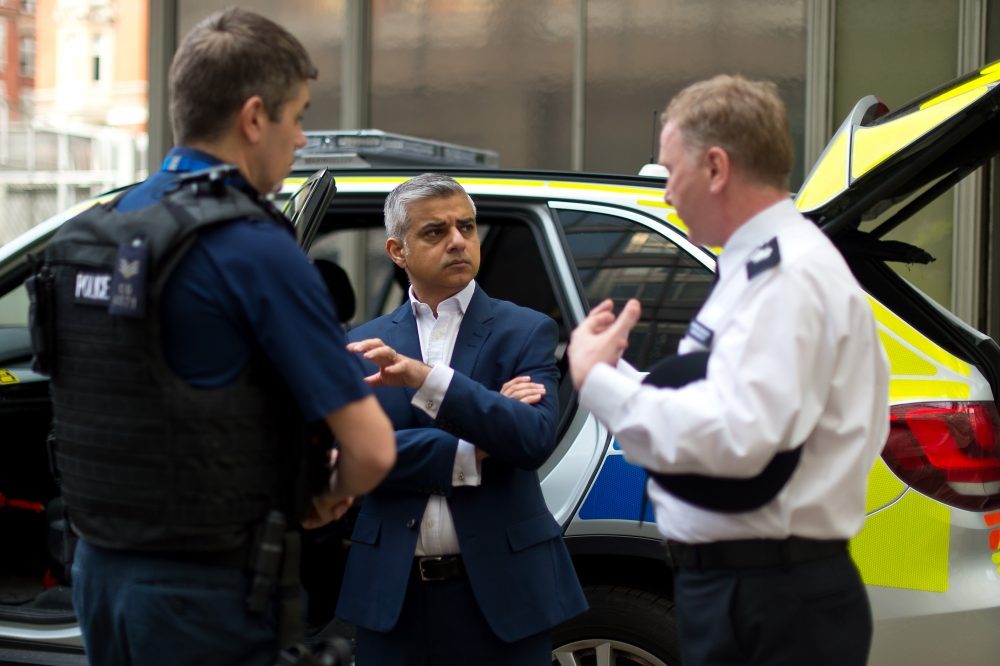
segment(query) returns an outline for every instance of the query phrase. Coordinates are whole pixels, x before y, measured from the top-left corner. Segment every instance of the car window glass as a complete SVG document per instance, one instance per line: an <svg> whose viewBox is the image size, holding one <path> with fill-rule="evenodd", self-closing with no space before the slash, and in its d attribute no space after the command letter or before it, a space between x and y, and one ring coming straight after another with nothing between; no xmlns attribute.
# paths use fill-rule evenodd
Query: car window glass
<svg viewBox="0 0 1000 666"><path fill-rule="evenodd" d="M589 308L607 298L614 299L617 311L628 298L638 298L642 307L642 316L631 335L625 358L637 368L646 369L652 362L675 352L687 326L707 297L713 282L713 273L675 243L651 229L631 220L594 212L559 209L558 214Z"/></svg>
<svg viewBox="0 0 1000 666"><path fill-rule="evenodd" d="M363 228L342 228L331 231L321 232L309 249L309 255L312 259L332 262L342 268L344 273L341 279L347 281L355 299L354 317L344 323L351 328L390 311L401 303L405 284L405 275L397 277L393 270L394 266L385 253L385 230L380 225ZM364 224L366 220L362 218L337 222ZM332 291L339 286L327 284ZM349 288L339 284L340 289Z"/></svg>
<svg viewBox="0 0 1000 666"><path fill-rule="evenodd" d="M385 251L385 232L380 220L378 226L374 226L375 216L361 215L352 216L341 213L334 216L333 230L323 230L309 249L309 256L314 260L330 261L341 267L354 292L356 305L354 317L346 323L349 328L392 311L405 300L409 283L405 273L389 260ZM517 217L496 217L480 210L477 221L481 245L481 268L476 281L491 297L509 300L552 316L559 323L563 343L568 337L550 280L545 270L538 244L526 223ZM339 285L329 285L333 291Z"/></svg>
<svg viewBox="0 0 1000 666"><path fill-rule="evenodd" d="M481 249L481 267L476 281L491 297L510 301L547 315L559 323L560 343L556 353L560 358L568 340L569 327L565 323L552 281L545 265L538 241L528 225L521 218L493 218L491 225L480 225Z"/></svg>
<svg viewBox="0 0 1000 666"><path fill-rule="evenodd" d="M23 327L27 325L28 311L28 297L27 292L23 285L19 285L7 293L0 296L0 327Z"/></svg>
<svg viewBox="0 0 1000 666"><path fill-rule="evenodd" d="M953 212L957 185L953 186L937 196L897 227L882 236L884 240L901 242L918 247L931 255L934 259L929 263L911 263L889 260L886 265L945 308L951 308L953 232ZM904 199L896 202L876 216L863 221L859 228L863 231L875 231L923 193L933 187L935 183L931 182Z"/></svg>
<svg viewBox="0 0 1000 666"><path fill-rule="evenodd" d="M546 266L543 242L533 231L531 213L494 212L481 205L477 211L477 225L481 246L481 262L476 282L490 297L510 301L546 314L556 321L559 331L556 359L564 380L560 383L560 433L564 431L573 412L572 385L568 378L565 354L570 327L563 315L559 295L566 293L553 283L554 278ZM344 324L348 329L392 311L405 301L409 284L406 274L389 260L385 251L386 240L381 211L382 201L372 202L371 207L343 200L331 207L320 233L309 249L309 256L316 262L333 262L344 271L320 271L337 280L337 284L327 284L332 293L344 289L343 280L349 281L355 298L354 317Z"/></svg>
<svg viewBox="0 0 1000 666"><path fill-rule="evenodd" d="M280 205L283 214L289 219L293 219L302 212L309 197L316 186L317 182L316 178L310 178L303 186L292 195L286 198L281 195L275 199Z"/></svg>

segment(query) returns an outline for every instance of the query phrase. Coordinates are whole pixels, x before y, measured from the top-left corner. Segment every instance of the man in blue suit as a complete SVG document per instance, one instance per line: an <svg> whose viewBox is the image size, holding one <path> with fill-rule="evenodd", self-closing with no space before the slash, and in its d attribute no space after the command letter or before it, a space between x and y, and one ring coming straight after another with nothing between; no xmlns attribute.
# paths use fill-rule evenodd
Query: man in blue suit
<svg viewBox="0 0 1000 666"><path fill-rule="evenodd" d="M392 261L406 271L411 283L408 301L397 310L351 331L349 349L362 354L372 374L367 379L396 428L398 456L394 470L363 502L354 531L337 614L358 626L356 659L359 666L550 665L551 659L550 629L587 608L559 527L545 505L536 471L556 447L558 371L553 360L559 332L554 321L538 312L488 297L474 282L479 266L479 245L474 204L461 186L447 175L425 174L404 182L392 191L385 202L386 250Z"/></svg>

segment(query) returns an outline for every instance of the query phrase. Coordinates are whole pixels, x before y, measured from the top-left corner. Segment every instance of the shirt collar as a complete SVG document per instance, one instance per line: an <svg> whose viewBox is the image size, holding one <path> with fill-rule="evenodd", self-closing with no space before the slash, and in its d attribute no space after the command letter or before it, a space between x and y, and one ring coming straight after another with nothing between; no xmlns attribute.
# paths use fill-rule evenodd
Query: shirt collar
<svg viewBox="0 0 1000 666"><path fill-rule="evenodd" d="M166 171L181 172L195 171L222 164L222 160L206 152L186 146L176 146L171 149L163 161L161 169Z"/></svg>
<svg viewBox="0 0 1000 666"><path fill-rule="evenodd" d="M198 149L186 146L175 146L168 153L161 166L161 171L176 173L188 173L207 169L224 163L224 161L211 154ZM259 194L241 174L237 174L225 180L228 184L252 196L259 196Z"/></svg>
<svg viewBox="0 0 1000 666"><path fill-rule="evenodd" d="M438 307L438 312L452 312L463 315L467 310L470 303L476 287L476 283L473 279L468 285L456 294L441 302ZM418 300L411 284L408 293L411 306L414 316L420 316L420 306L426 305Z"/></svg>
<svg viewBox="0 0 1000 666"><path fill-rule="evenodd" d="M790 198L776 203L753 216L737 229L725 244L718 260L720 275L726 275L743 263L755 249L777 235L781 230L793 224L804 221Z"/></svg>

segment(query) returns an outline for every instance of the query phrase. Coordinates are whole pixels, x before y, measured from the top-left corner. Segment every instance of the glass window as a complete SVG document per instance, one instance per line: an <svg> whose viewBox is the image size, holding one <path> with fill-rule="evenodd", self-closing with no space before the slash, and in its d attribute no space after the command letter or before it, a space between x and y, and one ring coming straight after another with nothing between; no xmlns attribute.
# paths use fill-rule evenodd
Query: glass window
<svg viewBox="0 0 1000 666"><path fill-rule="evenodd" d="M439 2L418 2L395 0L372 0L373 39L371 102L372 127L497 151L503 168L569 168L570 144L571 89L575 27L575 1L539 2L532 0L490 0Z"/></svg>
<svg viewBox="0 0 1000 666"><path fill-rule="evenodd" d="M338 307L338 314L346 325L350 328L392 311L404 301L408 280L387 257L385 249L385 231L380 222L380 208L377 213L373 205L372 211L361 214L335 215L334 230L327 232L321 231L309 249L309 256L315 261L325 261L338 265L346 275L338 275L335 271L321 272L332 293L346 289L352 292L354 303L353 317ZM334 285L328 284L331 279L339 280L339 284ZM339 205L335 198L334 209Z"/></svg>
<svg viewBox="0 0 1000 666"><path fill-rule="evenodd" d="M986 325L981 329L995 339L1000 338L1000 270L995 258L1000 256L1000 215L1000 160L994 158L986 172L988 176L984 181L984 185L988 192L989 200L988 245L984 248L987 258ZM1000 0L988 0L986 11L986 55L985 62L989 63L1000 60Z"/></svg>
<svg viewBox="0 0 1000 666"><path fill-rule="evenodd" d="M242 8L263 14L286 29L303 43L319 72L318 79L310 82L311 102L304 119L305 130L316 130L338 128L340 123L341 73L341 48L345 19L345 0L289 0L279 3L268 0L242 0L238 4L228 0L177 0L178 26L178 39L182 39L198 22L215 12L236 4Z"/></svg>
<svg viewBox="0 0 1000 666"><path fill-rule="evenodd" d="M101 63L103 52L101 37L96 36L93 38L92 53L92 80L96 82L100 81L102 78L102 63Z"/></svg>
<svg viewBox="0 0 1000 666"><path fill-rule="evenodd" d="M585 153L585 170L636 174L642 165L656 158L659 115L671 97L686 85L722 72L775 81L787 106L797 155L791 179L796 189L804 176L801 161L805 112L805 0L761 0L751 3L736 3L726 0L588 0Z"/></svg>
<svg viewBox="0 0 1000 666"><path fill-rule="evenodd" d="M381 213L381 202L363 210L342 199L335 199L325 227L309 249L309 256L315 261L331 262L343 269L354 293L355 306L353 317L345 317L347 326L351 327L392 311L405 301L409 284L406 274L388 259L385 249L386 238ZM491 297L508 300L547 314L560 323L562 340L569 338L550 278L545 269L541 249L525 218L492 212L487 208L480 207L477 211L478 232L481 244L481 266L476 281ZM331 272L330 277L337 280L343 279Z"/></svg>
<svg viewBox="0 0 1000 666"><path fill-rule="evenodd" d="M9 292L0 296L0 328L5 327L22 327L27 326L28 316L28 308L29 302L27 292L23 285L16 287Z"/></svg>
<svg viewBox="0 0 1000 666"><path fill-rule="evenodd" d="M22 36L20 43L20 74L23 76L34 76L35 72L35 39L33 35Z"/></svg>
<svg viewBox="0 0 1000 666"><path fill-rule="evenodd" d="M593 212L559 209L558 214L589 308L607 298L614 299L617 311L628 298L638 298L642 307L642 317L632 333L625 358L637 368L645 369L654 361L674 353L689 323L693 319L710 292L714 277L712 272L683 249L667 238L638 223L618 217Z"/></svg>
<svg viewBox="0 0 1000 666"><path fill-rule="evenodd" d="M936 0L890 0L874 3L863 0L838 0L836 7L834 83L834 122L839 125L860 98L873 94L894 110L919 95L955 78L957 70L959 3L943 3ZM904 277L943 306L951 308L952 259L954 193L949 191L885 237L915 245L928 251L937 260L927 265L888 264ZM891 42L887 43L886 26L892 26Z"/></svg>

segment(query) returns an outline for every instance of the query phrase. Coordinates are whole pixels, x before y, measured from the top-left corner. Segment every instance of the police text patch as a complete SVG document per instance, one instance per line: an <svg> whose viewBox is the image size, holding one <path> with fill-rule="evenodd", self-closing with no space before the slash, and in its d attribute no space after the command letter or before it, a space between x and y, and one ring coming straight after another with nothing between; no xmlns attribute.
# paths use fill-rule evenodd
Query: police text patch
<svg viewBox="0 0 1000 666"><path fill-rule="evenodd" d="M690 322L686 335L690 337L702 345L707 348L711 348L711 344L714 336L714 331L695 319Z"/></svg>
<svg viewBox="0 0 1000 666"><path fill-rule="evenodd" d="M110 289L111 275L107 273L88 272L80 271L76 274L73 300L78 303L97 305L107 305L110 301Z"/></svg>
<svg viewBox="0 0 1000 666"><path fill-rule="evenodd" d="M758 275L767 270L776 266L780 263L780 255L777 236L755 250L750 256L747 265L747 279L751 280Z"/></svg>

